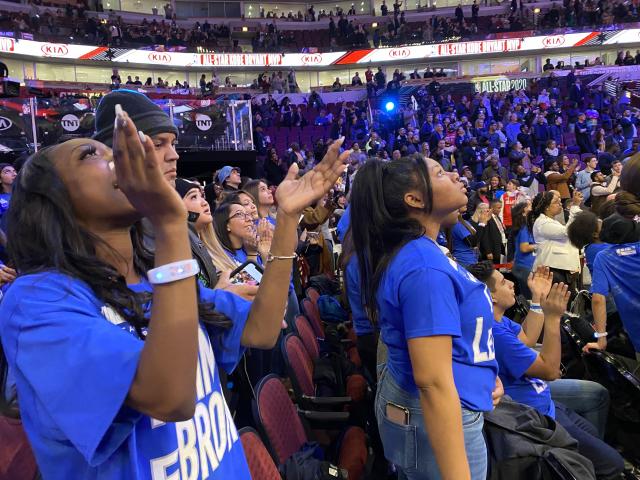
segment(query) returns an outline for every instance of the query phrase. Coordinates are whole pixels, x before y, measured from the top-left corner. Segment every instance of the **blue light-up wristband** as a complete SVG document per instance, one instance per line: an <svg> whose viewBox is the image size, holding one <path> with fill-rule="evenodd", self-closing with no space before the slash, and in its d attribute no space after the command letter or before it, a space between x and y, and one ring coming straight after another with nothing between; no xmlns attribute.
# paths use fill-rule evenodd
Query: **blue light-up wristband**
<svg viewBox="0 0 640 480"><path fill-rule="evenodd" d="M197 275L200 270L197 261L193 259L189 259L166 264L148 271L147 273L148 281L152 284L164 284L177 281Z"/></svg>

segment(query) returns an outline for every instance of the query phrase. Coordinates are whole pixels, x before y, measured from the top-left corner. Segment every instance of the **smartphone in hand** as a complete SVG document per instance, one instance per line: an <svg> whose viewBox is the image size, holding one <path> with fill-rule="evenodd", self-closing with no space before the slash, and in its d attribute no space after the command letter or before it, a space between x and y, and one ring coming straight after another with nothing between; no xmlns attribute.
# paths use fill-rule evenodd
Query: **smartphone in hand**
<svg viewBox="0 0 640 480"><path fill-rule="evenodd" d="M240 284L242 283L254 285L259 285L261 281L263 273L263 269L256 263L251 261L247 261L230 273L230 284Z"/></svg>

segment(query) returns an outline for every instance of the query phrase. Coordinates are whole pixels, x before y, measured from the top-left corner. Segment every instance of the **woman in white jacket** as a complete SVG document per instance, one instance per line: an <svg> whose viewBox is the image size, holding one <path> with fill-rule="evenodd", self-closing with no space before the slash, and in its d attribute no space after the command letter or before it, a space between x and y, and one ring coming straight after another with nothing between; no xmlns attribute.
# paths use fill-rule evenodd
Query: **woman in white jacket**
<svg viewBox="0 0 640 480"><path fill-rule="evenodd" d="M563 282L569 285L574 285L575 273L580 272L579 250L570 243L567 233L567 227L581 210L579 206L583 197L580 192L575 192L572 201L569 219L565 226L554 218L563 210L560 193L556 191L547 191L536 196L532 203L532 209L528 216L527 221L532 231L536 244L536 259L534 265L534 269L541 265L548 266L554 274L554 282Z"/></svg>

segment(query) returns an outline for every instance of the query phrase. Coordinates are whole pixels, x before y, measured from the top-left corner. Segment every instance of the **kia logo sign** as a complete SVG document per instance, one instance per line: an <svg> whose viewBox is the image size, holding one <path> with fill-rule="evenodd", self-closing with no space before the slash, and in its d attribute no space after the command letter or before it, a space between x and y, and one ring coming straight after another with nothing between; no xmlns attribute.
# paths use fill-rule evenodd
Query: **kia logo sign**
<svg viewBox="0 0 640 480"><path fill-rule="evenodd" d="M73 132L79 129L80 125L79 118L72 114L68 114L64 116L61 121L61 124L64 130L69 132Z"/></svg>
<svg viewBox="0 0 640 480"><path fill-rule="evenodd" d="M555 35L557 36L552 36L544 37L542 41L543 47L546 48L556 48L562 46L565 42L565 37L562 35Z"/></svg>
<svg viewBox="0 0 640 480"><path fill-rule="evenodd" d="M389 57L394 58L405 58L410 56L410 49L408 48L394 48L389 51Z"/></svg>
<svg viewBox="0 0 640 480"><path fill-rule="evenodd" d="M13 38L1 37L0 38L0 51L3 52L14 52L15 48L15 41Z"/></svg>
<svg viewBox="0 0 640 480"><path fill-rule="evenodd" d="M68 53L68 49L66 45L60 44L45 44L41 46L41 51L45 57L65 57Z"/></svg>
<svg viewBox="0 0 640 480"><path fill-rule="evenodd" d="M301 62L306 65L318 65L322 63L322 55L320 54L306 54L301 57Z"/></svg>
<svg viewBox="0 0 640 480"><path fill-rule="evenodd" d="M211 127L212 125L212 121L210 117L206 115L202 114L196 114L195 123L197 128L202 131L208 131Z"/></svg>
<svg viewBox="0 0 640 480"><path fill-rule="evenodd" d="M0 131L2 131L7 130L11 128L13 124L11 120L5 117L1 117L0 115Z"/></svg>
<svg viewBox="0 0 640 480"><path fill-rule="evenodd" d="M148 58L152 63L162 63L166 64L171 63L171 55L165 52L151 52L153 53L149 53Z"/></svg>

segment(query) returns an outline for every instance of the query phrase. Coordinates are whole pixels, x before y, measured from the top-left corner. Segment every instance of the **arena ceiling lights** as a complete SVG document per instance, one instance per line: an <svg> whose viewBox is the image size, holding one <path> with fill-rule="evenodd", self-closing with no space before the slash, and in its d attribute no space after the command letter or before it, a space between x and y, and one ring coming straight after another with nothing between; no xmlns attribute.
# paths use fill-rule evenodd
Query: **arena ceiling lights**
<svg viewBox="0 0 640 480"><path fill-rule="evenodd" d="M0 53L42 58L52 58L99 61L110 61L115 63L181 67L210 67L239 68L264 67L287 68L321 67L337 65L375 64L408 60L422 60L449 57L486 56L499 54L546 50L565 49L584 46L595 46L625 44L640 44L640 29L630 29L621 31L598 31L557 35L499 39L375 49L367 49L344 52L291 54L273 53L205 53L161 52L146 50L109 49L105 47L82 45L45 43L4 37L0 37Z"/></svg>

